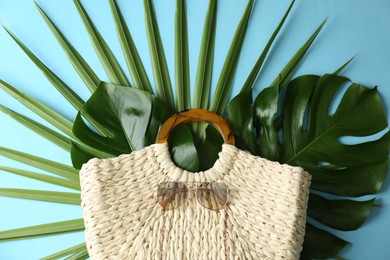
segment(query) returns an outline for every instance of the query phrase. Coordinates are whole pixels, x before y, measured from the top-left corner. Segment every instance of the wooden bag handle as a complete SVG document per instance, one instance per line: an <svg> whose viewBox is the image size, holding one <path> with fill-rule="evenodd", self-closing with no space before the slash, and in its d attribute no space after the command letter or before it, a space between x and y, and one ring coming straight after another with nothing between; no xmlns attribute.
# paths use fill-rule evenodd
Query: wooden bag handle
<svg viewBox="0 0 390 260"><path fill-rule="evenodd" d="M166 143L168 139L169 135L174 128L180 124L185 123L202 121L213 125L219 132L222 136L226 144L235 145L234 137L228 124L224 119L217 114L207 110L201 109L189 109L178 113L170 117L162 126L159 131L157 138L157 143Z"/></svg>

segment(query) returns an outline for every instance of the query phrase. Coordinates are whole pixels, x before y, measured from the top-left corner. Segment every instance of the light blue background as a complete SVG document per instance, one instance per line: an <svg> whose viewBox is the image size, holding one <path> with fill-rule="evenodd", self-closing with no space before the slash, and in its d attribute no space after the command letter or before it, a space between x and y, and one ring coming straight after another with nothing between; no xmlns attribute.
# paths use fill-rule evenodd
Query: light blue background
<svg viewBox="0 0 390 260"><path fill-rule="evenodd" d="M305 58L296 75L312 73L321 74L332 72L353 56L359 54L354 61L343 74L355 82L371 86L378 86L389 115L390 93L390 0L298 0L273 48L262 74L255 87L255 94L270 83L295 52L325 18L330 17L328 22ZM86 100L89 96L89 92L68 61L66 56L38 13L32 0L0 0L0 22L9 28L49 67ZM73 120L76 112L56 91L35 66L4 31L0 29L0 78L57 110ZM342 256L353 260L368 259L380 260L390 259L389 243L390 237L390 191L388 178L377 201L384 206L374 209L368 221L357 232L339 232L340 236L352 242L351 246L342 252ZM290 2L289 0L259 0L255 5L245 41L234 84L234 93L238 92L270 35L283 15ZM0 197L0 230L82 217L80 207ZM103 80L107 78L94 52L82 23L71 0L38 0L38 2ZM69 155L65 152L22 126L0 113L0 145L66 163L70 163ZM83 241L83 233L0 243L0 259L36 259ZM215 85L236 26L247 2L243 0L219 0L213 85ZM152 77L144 23L142 1L123 1L118 2L124 14L148 73ZM126 71L107 0L83 0L83 4ZM188 0L189 35L191 67L191 81L193 85L205 12L208 0ZM174 0L154 1L171 76L174 70ZM0 172L0 187L64 190L54 186ZM4 93L0 91L0 103L39 121L44 122ZM0 164L26 169L30 168L0 157Z"/></svg>

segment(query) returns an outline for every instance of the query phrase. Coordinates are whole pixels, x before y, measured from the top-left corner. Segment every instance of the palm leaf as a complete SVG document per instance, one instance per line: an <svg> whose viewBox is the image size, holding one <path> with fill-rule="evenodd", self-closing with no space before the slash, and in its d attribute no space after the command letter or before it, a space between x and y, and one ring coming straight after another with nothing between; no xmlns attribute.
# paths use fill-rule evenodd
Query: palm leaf
<svg viewBox="0 0 390 260"><path fill-rule="evenodd" d="M325 19L316 30L312 35L295 54L274 80L271 84L271 86L277 85L278 84L280 88L284 87L287 83L292 77L295 71L310 47L320 32L327 21L327 19Z"/></svg>
<svg viewBox="0 0 390 260"><path fill-rule="evenodd" d="M66 204L79 205L81 204L80 193L59 192L49 191L38 190L18 189L4 188L0 188L0 196L4 196L9 197L25 199L42 201L49 202L61 203Z"/></svg>
<svg viewBox="0 0 390 260"><path fill-rule="evenodd" d="M9 84L1 80L0 81L0 88L12 97L16 99L25 106L32 111L63 132L70 137L74 136L71 131L73 123L58 113L53 110L42 103L27 95L21 92Z"/></svg>
<svg viewBox="0 0 390 260"><path fill-rule="evenodd" d="M205 19L202 38L200 49L199 57L194 89L193 107L196 108L208 109L211 84L212 72L214 55L215 43L216 26L217 12L217 0L210 0L207 12ZM200 123L195 123L194 127L195 137L195 142L198 143L205 138L204 124Z"/></svg>
<svg viewBox="0 0 390 260"><path fill-rule="evenodd" d="M99 78L84 59L68 40L61 32L47 15L38 4L34 2L38 10L46 23L67 55L69 60L85 84L92 93L96 90L100 82Z"/></svg>
<svg viewBox="0 0 390 260"><path fill-rule="evenodd" d="M76 245L66 249L60 251L56 253L52 254L40 259L41 260L54 260L62 258L60 257L65 257L79 252L85 249L86 248L86 244L85 243L81 243L81 244Z"/></svg>
<svg viewBox="0 0 390 260"><path fill-rule="evenodd" d="M215 43L216 24L217 10L217 0L210 0L204 24L203 32L198 61L198 65L194 89L193 108L198 108L207 109L208 105L210 92L213 63Z"/></svg>
<svg viewBox="0 0 390 260"><path fill-rule="evenodd" d="M64 187L69 188L76 190L80 190L80 186L79 182L74 181L65 179L63 178L54 177L29 171L22 170L8 167L0 166L0 170L19 175L25 177L52 184L57 185Z"/></svg>
<svg viewBox="0 0 390 260"><path fill-rule="evenodd" d="M88 258L88 253L86 248L64 259L67 260L83 260Z"/></svg>
<svg viewBox="0 0 390 260"><path fill-rule="evenodd" d="M161 38L157 21L153 5L151 0L144 0L144 5L146 26L149 46L149 50L152 63L155 84L157 95L168 107L170 112L176 111L175 106L172 89L169 73L166 60Z"/></svg>
<svg viewBox="0 0 390 260"><path fill-rule="evenodd" d="M176 3L175 28L175 77L176 99L176 106L178 111L182 111L191 107L190 79L189 64L188 41L187 23L186 6L186 0L177 0Z"/></svg>
<svg viewBox="0 0 390 260"><path fill-rule="evenodd" d="M32 238L36 237L61 234L62 233L75 232L84 230L84 219L75 219L73 220L63 221L33 226L20 228L4 231L0 231L0 241L6 241L18 239Z"/></svg>
<svg viewBox="0 0 390 260"><path fill-rule="evenodd" d="M118 6L115 0L110 0L109 2L112 13L116 27L118 38L121 45L123 54L133 82L134 86L139 89L147 91L153 94L153 91L150 82L135 45L129 30Z"/></svg>
<svg viewBox="0 0 390 260"><path fill-rule="evenodd" d="M14 150L2 147L0 147L0 155L22 163L41 169L59 176L69 179L70 181L79 182L78 171L72 167L40 157L28 154Z"/></svg>
<svg viewBox="0 0 390 260"><path fill-rule="evenodd" d="M109 78L112 83L124 86L130 86L130 84L111 50L103 38L83 7L78 0L74 0L74 3L85 26L89 35L94 48Z"/></svg>
<svg viewBox="0 0 390 260"><path fill-rule="evenodd" d="M71 146L71 139L70 139L47 127L27 117L7 108L1 105L0 106L0 111L10 116L15 120L22 124L28 128L42 136L51 142L57 145L66 151L70 152Z"/></svg>
<svg viewBox="0 0 390 260"><path fill-rule="evenodd" d="M293 0L290 5L282 19L275 30L271 36L262 52L252 70L244 84L240 92L244 92L253 87L253 86L265 60L274 41L286 20L295 2L295 0Z"/></svg>
<svg viewBox="0 0 390 260"><path fill-rule="evenodd" d="M253 6L254 2L253 0L249 0L247 6L238 26L231 44L224 64L219 78L217 84L209 109L214 112L218 114L222 115L225 109L227 103L234 77L236 68L241 50L245 35L250 16Z"/></svg>
<svg viewBox="0 0 390 260"><path fill-rule="evenodd" d="M4 27L7 32L20 47L42 72L46 77L53 85L67 100L76 110L80 110L80 109L84 103L84 101L68 86L56 75L37 58L19 39L8 29Z"/></svg>

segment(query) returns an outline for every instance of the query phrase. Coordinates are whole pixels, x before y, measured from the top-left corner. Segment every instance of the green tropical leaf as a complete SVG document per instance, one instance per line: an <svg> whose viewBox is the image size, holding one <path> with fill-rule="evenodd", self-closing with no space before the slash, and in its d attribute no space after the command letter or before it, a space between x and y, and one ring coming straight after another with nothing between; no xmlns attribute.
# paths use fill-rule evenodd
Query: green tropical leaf
<svg viewBox="0 0 390 260"><path fill-rule="evenodd" d="M262 90L257 97L255 101L254 108L254 118L255 126L257 133L257 137L258 151L259 155L270 160L277 160L280 155L280 145L279 141L278 130L275 126L275 120L278 112L279 92L279 86L280 85L276 84Z"/></svg>
<svg viewBox="0 0 390 260"><path fill-rule="evenodd" d="M63 178L54 177L43 174L12 168L8 167L0 166L0 170L19 175L25 177L52 184L56 185L77 190L80 190L80 186L79 182L65 179Z"/></svg>
<svg viewBox="0 0 390 260"><path fill-rule="evenodd" d="M271 86L278 84L280 88L283 88L292 77L294 73L303 59L308 50L320 32L327 21L327 19L325 19L311 36L295 54L279 74L274 80L271 84Z"/></svg>
<svg viewBox="0 0 390 260"><path fill-rule="evenodd" d="M70 137L73 137L72 128L73 123L69 120L37 100L23 93L4 81L0 80L0 88L12 97L16 99L26 107L32 111L63 132Z"/></svg>
<svg viewBox="0 0 390 260"><path fill-rule="evenodd" d="M71 146L71 150L70 152L71 156L72 164L75 169L81 169L83 164L87 162L91 159L96 157L81 146L78 143L72 142ZM108 158L113 157L116 155L111 155L113 156L107 157Z"/></svg>
<svg viewBox="0 0 390 260"><path fill-rule="evenodd" d="M270 38L252 70L241 90L241 92L244 92L253 87L254 84L258 76L264 62L274 41L279 32L288 16L295 2L295 0L293 0L290 5L282 19L273 33Z"/></svg>
<svg viewBox="0 0 390 260"><path fill-rule="evenodd" d="M361 226L368 217L371 210L374 205L375 199L373 199L366 201L340 200L329 200L315 194L311 194L309 199L308 210L308 215L313 218L328 226L341 230L348 231L355 230Z"/></svg>
<svg viewBox="0 0 390 260"><path fill-rule="evenodd" d="M314 76L303 76L295 79L288 85L283 113L284 122L283 126L284 136L282 145L284 150L280 161L290 164L302 166L313 175L312 188L344 196L356 196L363 195L378 191L382 185L387 172L389 141L389 132L376 140L366 142L362 141L356 144L348 144L341 142L340 138L347 136L364 137L379 133L387 127L387 119L379 96L376 88L372 89L353 83L347 89L334 113L329 113L333 99L343 85L348 83L348 79L337 75L329 74L322 77ZM367 172L367 166L375 164L374 171Z"/></svg>
<svg viewBox="0 0 390 260"><path fill-rule="evenodd" d="M193 107L196 108L208 109L212 73L213 63L215 44L216 22L217 14L217 0L210 0L207 12L205 19L202 38L198 62L197 72L195 82L194 90Z"/></svg>
<svg viewBox="0 0 390 260"><path fill-rule="evenodd" d="M91 92L93 93L99 85L100 81L98 77L81 55L79 53L57 27L42 9L36 2L34 2L38 10L46 23L61 46L65 52L69 60L83 81Z"/></svg>
<svg viewBox="0 0 390 260"><path fill-rule="evenodd" d="M254 4L254 0L249 0L244 13L237 28L231 44L224 64L219 78L217 84L210 106L210 110L218 114L222 115L225 110L226 105L230 94L233 81L236 69L242 46L245 36L247 27L252 9Z"/></svg>
<svg viewBox="0 0 390 260"><path fill-rule="evenodd" d="M80 112L76 117L73 129L74 135L84 143L107 153L117 155L130 152L144 147L144 138L148 124L151 111L152 104L151 100L152 96L146 92L134 89L126 89L120 86L113 85L108 83L103 83L87 102L83 108L83 111L88 114L107 129L111 135L108 137L102 136L92 130L84 121ZM126 133L130 134L127 137ZM114 143L119 145L113 145Z"/></svg>
<svg viewBox="0 0 390 260"><path fill-rule="evenodd" d="M160 116L152 116L152 110L156 113L165 114L163 105L158 108L161 111L153 110L153 104L156 104L155 97L149 93L141 90L130 88L125 88L107 83L103 83L86 103L83 108L83 112L87 113L108 130L111 136L105 137L100 135L91 129L84 121L79 113L76 118L73 130L75 136L84 143L106 153L114 155L118 155L141 149L146 146L155 142L155 135L152 140L148 134L149 124L152 122L156 128L152 129L157 134L156 130L161 122L156 122Z"/></svg>
<svg viewBox="0 0 390 260"><path fill-rule="evenodd" d="M2 147L0 147L0 155L25 164L41 169L54 174L68 179L71 181L79 182L78 171L72 167L40 157L28 154L14 150Z"/></svg>
<svg viewBox="0 0 390 260"><path fill-rule="evenodd" d="M337 237L326 231L317 228L307 223L306 228L305 237L303 245L303 251L301 252L300 259L302 260L323 259L327 259L331 257L337 256L343 248L349 244L348 242Z"/></svg>
<svg viewBox="0 0 390 260"><path fill-rule="evenodd" d="M168 141L173 162L181 168L191 172L199 172L199 159L192 135L191 131L188 127L184 125L180 125L173 130L170 135Z"/></svg>
<svg viewBox="0 0 390 260"><path fill-rule="evenodd" d="M149 50L152 63L155 85L158 97L165 103L168 108L170 112L176 111L175 106L170 78L166 60L158 25L153 4L151 0L144 0L145 17L148 40L149 46Z"/></svg>
<svg viewBox="0 0 390 260"><path fill-rule="evenodd" d="M176 0L175 28L175 77L176 99L176 106L178 111L182 111L191 107L190 77L189 62L188 39L187 17L186 12L186 0Z"/></svg>
<svg viewBox="0 0 390 260"><path fill-rule="evenodd" d="M82 250L81 251L74 254L73 255L66 258L64 259L67 260L83 260L88 258L89 257L87 249L86 248Z"/></svg>
<svg viewBox="0 0 390 260"><path fill-rule="evenodd" d="M205 138L201 145L197 148L199 159L199 167L201 171L204 171L210 169L215 163L219 157L219 153L222 149L222 146L224 142L222 137L219 132L215 127L211 125L207 125L206 129L205 130Z"/></svg>
<svg viewBox="0 0 390 260"><path fill-rule="evenodd" d="M354 56L345 63L332 74L334 74L338 75L347 67L348 67L349 64L355 59L357 55Z"/></svg>
<svg viewBox="0 0 390 260"><path fill-rule="evenodd" d="M152 110L150 120L147 131L145 139L147 143L152 144L156 142L156 138L160 129L160 126L172 115L168 110L165 103L163 102L158 98L152 98Z"/></svg>
<svg viewBox="0 0 390 260"><path fill-rule="evenodd" d="M4 231L0 231L0 242L18 239L32 238L37 237L50 235L54 235L71 232L75 232L84 230L84 219L73 219L75 220L70 220L51 223L14 229Z"/></svg>
<svg viewBox="0 0 390 260"><path fill-rule="evenodd" d="M241 149L250 151L253 155L257 153L256 141L256 137L254 129L253 120L252 90L249 89L245 91L240 93L231 100L227 107L226 112L226 119L232 129L235 138L236 146Z"/></svg>
<svg viewBox="0 0 390 260"><path fill-rule="evenodd" d="M69 256L69 255L77 253L86 249L86 244L84 243L82 243L75 246L68 248L65 249L40 259L41 260L55 260L59 259L63 257Z"/></svg>
<svg viewBox="0 0 390 260"><path fill-rule="evenodd" d="M84 103L84 101L68 86L55 74L34 55L16 36L8 29L4 27L7 32L20 47L42 72L45 76L52 84L67 100L76 110L80 110L80 109Z"/></svg>
<svg viewBox="0 0 390 260"><path fill-rule="evenodd" d="M150 82L135 45L129 30L118 6L115 0L109 0L110 6L114 20L119 41L121 45L122 51L134 85L136 88L147 91L153 94L153 91Z"/></svg>
<svg viewBox="0 0 390 260"><path fill-rule="evenodd" d="M71 146L71 139L70 139L47 127L27 117L7 108L1 105L0 106L0 111L10 116L15 120L22 124L33 131L60 147L66 151L70 152Z"/></svg>
<svg viewBox="0 0 390 260"><path fill-rule="evenodd" d="M196 108L208 109L211 84L212 72L214 55L215 43L216 26L217 12L217 0L210 0L204 24L202 39L201 43L194 89L193 107ZM202 143L205 138L205 131L206 125L202 123L196 123L193 125L195 136L194 134L195 143Z"/></svg>
<svg viewBox="0 0 390 260"><path fill-rule="evenodd" d="M9 197L25 199L42 201L49 202L61 203L66 204L79 205L81 204L80 193L58 192L52 191L36 190L20 189L4 188L0 188L0 196L4 196Z"/></svg>
<svg viewBox="0 0 390 260"><path fill-rule="evenodd" d="M90 39L103 67L105 70L111 82L123 86L131 86L126 76L122 70L114 55L108 45L105 41L81 4L78 0L74 0L74 3L83 22L89 35Z"/></svg>

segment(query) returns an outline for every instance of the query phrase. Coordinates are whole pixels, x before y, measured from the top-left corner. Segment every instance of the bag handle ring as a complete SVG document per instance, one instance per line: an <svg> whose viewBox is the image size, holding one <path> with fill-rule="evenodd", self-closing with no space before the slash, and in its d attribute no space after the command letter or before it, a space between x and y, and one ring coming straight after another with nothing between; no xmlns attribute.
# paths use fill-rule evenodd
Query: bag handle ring
<svg viewBox="0 0 390 260"><path fill-rule="evenodd" d="M215 113L207 110L201 109L188 109L175 114L169 118L165 122L161 127L158 134L156 143L166 143L171 132L175 127L183 123L196 122L202 121L210 124L214 126L219 132L223 138L226 144L235 145L235 141L234 136L228 124L222 117Z"/></svg>

